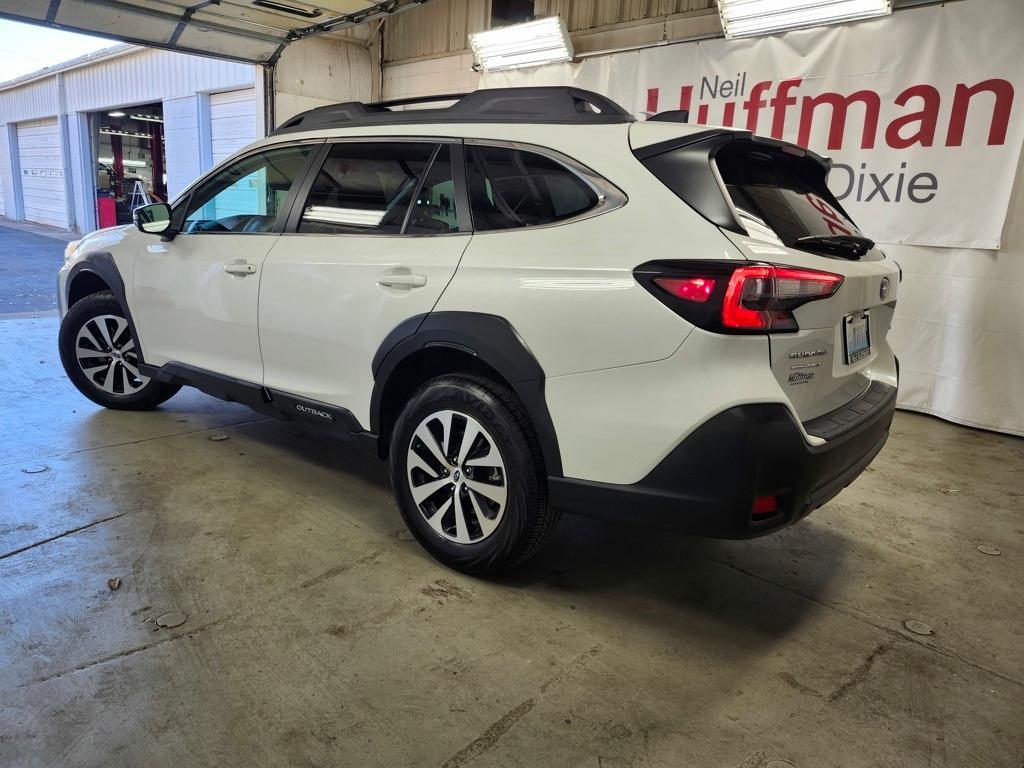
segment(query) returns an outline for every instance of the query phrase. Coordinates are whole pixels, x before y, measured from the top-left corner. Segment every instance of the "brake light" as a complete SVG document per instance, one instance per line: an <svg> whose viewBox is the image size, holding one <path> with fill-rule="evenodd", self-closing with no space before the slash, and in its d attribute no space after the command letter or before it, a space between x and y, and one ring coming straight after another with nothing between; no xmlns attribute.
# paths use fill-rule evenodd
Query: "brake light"
<svg viewBox="0 0 1024 768"><path fill-rule="evenodd" d="M763 330L796 330L797 326L791 310L804 303L833 295L843 280L842 276L821 271L768 265L738 267L731 275L724 299L721 322L727 327L740 329Z"/></svg>
<svg viewBox="0 0 1024 768"><path fill-rule="evenodd" d="M707 330L729 333L762 333L796 331L798 327L792 311L808 302L828 298L836 293L843 281L842 275L816 270L760 263L715 261L651 262L634 270L637 280L662 302L692 323Z"/></svg>

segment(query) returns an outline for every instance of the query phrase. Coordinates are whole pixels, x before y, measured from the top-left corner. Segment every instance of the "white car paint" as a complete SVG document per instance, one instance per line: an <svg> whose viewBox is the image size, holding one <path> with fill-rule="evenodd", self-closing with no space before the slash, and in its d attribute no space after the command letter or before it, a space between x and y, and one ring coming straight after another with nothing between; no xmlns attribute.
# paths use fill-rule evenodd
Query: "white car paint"
<svg viewBox="0 0 1024 768"><path fill-rule="evenodd" d="M447 137L515 142L565 153L627 194L624 206L580 221L528 229L441 237L285 234L181 235L162 245L159 237L126 230L86 238L76 255L109 248L129 287L128 298L148 364L180 362L349 410L368 430L373 356L388 333L406 318L433 310L486 312L506 318L546 372L545 396L554 424L566 477L622 484L639 481L701 423L736 404L781 403L794 414L797 424L854 398L874 379L896 385L895 359L885 337L892 314L871 292L880 276L898 275L892 261L845 262L784 248L769 259L764 244L722 232L678 199L635 159L629 150L697 129L676 125L508 125L477 124L397 125L314 131L267 138L244 150L332 138ZM846 283L833 299L809 304L797 310L802 331L787 337L725 336L696 329L650 295L632 276L637 264L656 259L741 260L747 257L843 273ZM772 360L790 351L820 344L828 345L831 380L796 392L772 369ZM842 365L835 354L842 313L872 307L873 354L852 368ZM379 285L381 274L423 275L426 284L403 289ZM257 267L245 278L226 273L224 267L238 260ZM800 429L809 446L823 442ZM75 258L62 269L62 284Z"/></svg>

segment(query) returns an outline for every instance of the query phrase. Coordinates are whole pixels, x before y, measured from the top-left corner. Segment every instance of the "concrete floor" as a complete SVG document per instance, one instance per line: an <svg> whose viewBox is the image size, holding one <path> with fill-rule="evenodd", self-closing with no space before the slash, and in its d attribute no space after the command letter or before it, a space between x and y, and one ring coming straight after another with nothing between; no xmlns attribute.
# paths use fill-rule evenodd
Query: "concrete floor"
<svg viewBox="0 0 1024 768"><path fill-rule="evenodd" d="M80 397L62 375L55 348L55 318L0 320L0 766L20 766L591 766L771 766L973 766L1021 768L1024 758L1024 440L960 428L928 417L898 413L892 438L871 469L839 498L790 531L751 542L716 542L566 518L552 546L531 566L496 584L443 569L404 536L382 467L346 447L186 390L156 413L105 412ZM188 613L183 626L160 630L153 620L170 610ZM928 623L935 634L915 635L902 625L908 620ZM993 544L1002 555L981 554L978 544Z"/></svg>

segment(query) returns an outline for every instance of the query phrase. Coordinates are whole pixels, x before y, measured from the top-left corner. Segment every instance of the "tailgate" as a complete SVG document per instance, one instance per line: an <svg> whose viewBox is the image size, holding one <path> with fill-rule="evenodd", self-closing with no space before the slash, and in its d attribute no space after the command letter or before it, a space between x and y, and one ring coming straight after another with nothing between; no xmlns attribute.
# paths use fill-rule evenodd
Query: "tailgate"
<svg viewBox="0 0 1024 768"><path fill-rule="evenodd" d="M800 329L793 333L774 333L769 335L770 353L773 372L803 422L838 408L863 393L871 384L873 370L881 355L889 356L888 336L898 291L899 271L894 262L883 257L873 261L849 261L796 250L731 233L726 233L742 252L752 260L832 272L843 276L843 283L833 297L804 304L793 312ZM890 360L881 360L888 369Z"/></svg>

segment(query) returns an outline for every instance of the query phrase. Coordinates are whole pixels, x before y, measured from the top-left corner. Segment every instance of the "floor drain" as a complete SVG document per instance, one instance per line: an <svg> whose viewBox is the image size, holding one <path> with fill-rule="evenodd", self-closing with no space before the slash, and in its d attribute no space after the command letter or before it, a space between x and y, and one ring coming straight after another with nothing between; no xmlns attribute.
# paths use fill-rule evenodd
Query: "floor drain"
<svg viewBox="0 0 1024 768"><path fill-rule="evenodd" d="M982 553L987 555L996 556L1001 554L1000 550L994 546L990 544L982 544L977 546L977 550Z"/></svg>
<svg viewBox="0 0 1024 768"><path fill-rule="evenodd" d="M903 621L904 628L915 634L924 636L933 635L933 630L929 625L923 622L914 620Z"/></svg>
<svg viewBox="0 0 1024 768"><path fill-rule="evenodd" d="M229 436L225 434L216 434L209 437L209 440L214 441L224 441L229 439Z"/></svg>
<svg viewBox="0 0 1024 768"><path fill-rule="evenodd" d="M50 468L46 465L34 465L28 467L22 468L22 472L28 474L36 474L44 472Z"/></svg>

